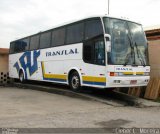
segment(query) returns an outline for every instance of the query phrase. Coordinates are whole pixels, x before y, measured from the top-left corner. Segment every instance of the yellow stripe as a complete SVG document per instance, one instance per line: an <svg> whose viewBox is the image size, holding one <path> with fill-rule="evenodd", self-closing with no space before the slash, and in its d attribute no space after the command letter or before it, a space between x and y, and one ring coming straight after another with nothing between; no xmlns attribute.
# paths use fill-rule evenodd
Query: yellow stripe
<svg viewBox="0 0 160 134"><path fill-rule="evenodd" d="M133 75L135 73L131 72L123 72L123 74L128 75ZM136 75L144 75L144 72L136 72Z"/></svg>
<svg viewBox="0 0 160 134"><path fill-rule="evenodd" d="M61 79L65 79L66 80L67 79L67 75L65 74L66 75L62 74L47 74L45 73L44 62L42 62L42 69L44 78L50 78ZM89 76L82 76L83 81L97 82L106 82L106 78L105 77L101 77Z"/></svg>
<svg viewBox="0 0 160 134"><path fill-rule="evenodd" d="M144 72L136 72L137 75L144 75Z"/></svg>
<svg viewBox="0 0 160 134"><path fill-rule="evenodd" d="M123 74L128 75L133 75L133 72L123 72Z"/></svg>
<svg viewBox="0 0 160 134"><path fill-rule="evenodd" d="M42 66L43 76L45 78L50 78L61 79L65 79L66 80L67 79L67 75L65 74L47 74L45 73L44 62L42 62Z"/></svg>
<svg viewBox="0 0 160 134"><path fill-rule="evenodd" d="M44 63L43 61L42 63L42 68L43 74L45 74Z"/></svg>
<svg viewBox="0 0 160 134"><path fill-rule="evenodd" d="M44 78L50 78L61 79L65 79L66 80L67 79L67 75L55 74L44 74Z"/></svg>
<svg viewBox="0 0 160 134"><path fill-rule="evenodd" d="M106 82L106 78L105 77L101 77L87 76L82 76L83 81L87 81L96 82Z"/></svg>

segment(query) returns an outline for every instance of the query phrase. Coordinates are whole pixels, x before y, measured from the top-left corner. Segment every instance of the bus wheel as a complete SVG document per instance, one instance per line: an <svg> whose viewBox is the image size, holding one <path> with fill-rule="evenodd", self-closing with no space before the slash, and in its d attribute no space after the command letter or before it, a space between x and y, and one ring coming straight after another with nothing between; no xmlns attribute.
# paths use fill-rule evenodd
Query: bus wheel
<svg viewBox="0 0 160 134"><path fill-rule="evenodd" d="M19 75L19 79L22 84L24 81L24 75L23 71L20 71Z"/></svg>
<svg viewBox="0 0 160 134"><path fill-rule="evenodd" d="M71 75L69 80L69 84L72 90L76 92L80 92L81 87L80 82L80 78L77 72L73 72Z"/></svg>

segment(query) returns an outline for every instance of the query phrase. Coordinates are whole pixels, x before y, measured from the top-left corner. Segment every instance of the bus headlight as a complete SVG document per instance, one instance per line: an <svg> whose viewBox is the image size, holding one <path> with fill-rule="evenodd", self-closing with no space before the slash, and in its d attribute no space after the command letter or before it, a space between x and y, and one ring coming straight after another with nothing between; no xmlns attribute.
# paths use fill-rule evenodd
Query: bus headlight
<svg viewBox="0 0 160 134"><path fill-rule="evenodd" d="M120 73L114 72L110 72L110 76L118 76L119 74Z"/></svg>
<svg viewBox="0 0 160 134"><path fill-rule="evenodd" d="M145 76L149 76L149 72L145 72L144 74Z"/></svg>
<svg viewBox="0 0 160 134"><path fill-rule="evenodd" d="M121 72L118 73L119 76L123 76L124 74Z"/></svg>
<svg viewBox="0 0 160 134"><path fill-rule="evenodd" d="M123 76L124 75L123 72L110 72L110 76Z"/></svg>

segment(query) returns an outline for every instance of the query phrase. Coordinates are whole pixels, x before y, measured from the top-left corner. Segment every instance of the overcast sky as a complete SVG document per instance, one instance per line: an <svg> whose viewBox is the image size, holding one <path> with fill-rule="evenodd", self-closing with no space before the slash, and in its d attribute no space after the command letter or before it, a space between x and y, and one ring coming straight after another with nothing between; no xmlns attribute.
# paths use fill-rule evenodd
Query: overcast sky
<svg viewBox="0 0 160 134"><path fill-rule="evenodd" d="M108 12L107 5L107 0L0 0L0 47L9 47L10 41L23 37L42 31L49 29L59 24L63 24L65 22L89 16L100 14L104 15ZM133 20L141 23L145 28L146 26L159 25L160 23L160 0L110 0L110 15L120 17L126 17Z"/></svg>

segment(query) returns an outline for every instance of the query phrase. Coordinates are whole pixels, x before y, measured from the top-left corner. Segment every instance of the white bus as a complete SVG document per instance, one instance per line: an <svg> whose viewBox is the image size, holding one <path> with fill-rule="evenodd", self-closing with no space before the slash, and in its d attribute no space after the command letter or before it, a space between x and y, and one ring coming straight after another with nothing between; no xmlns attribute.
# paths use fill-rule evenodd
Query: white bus
<svg viewBox="0 0 160 134"><path fill-rule="evenodd" d="M10 42L9 69L9 76L12 78L18 78L22 83L26 80L32 80L43 81L66 84L70 85L72 90L79 91L82 86L87 86L101 88L121 87L142 86L146 86L148 83L150 78L149 74L150 70L148 59L148 47L146 37L141 24L131 21L125 19L117 18L106 16L96 16L87 18L67 24L42 32L20 39Z"/></svg>

